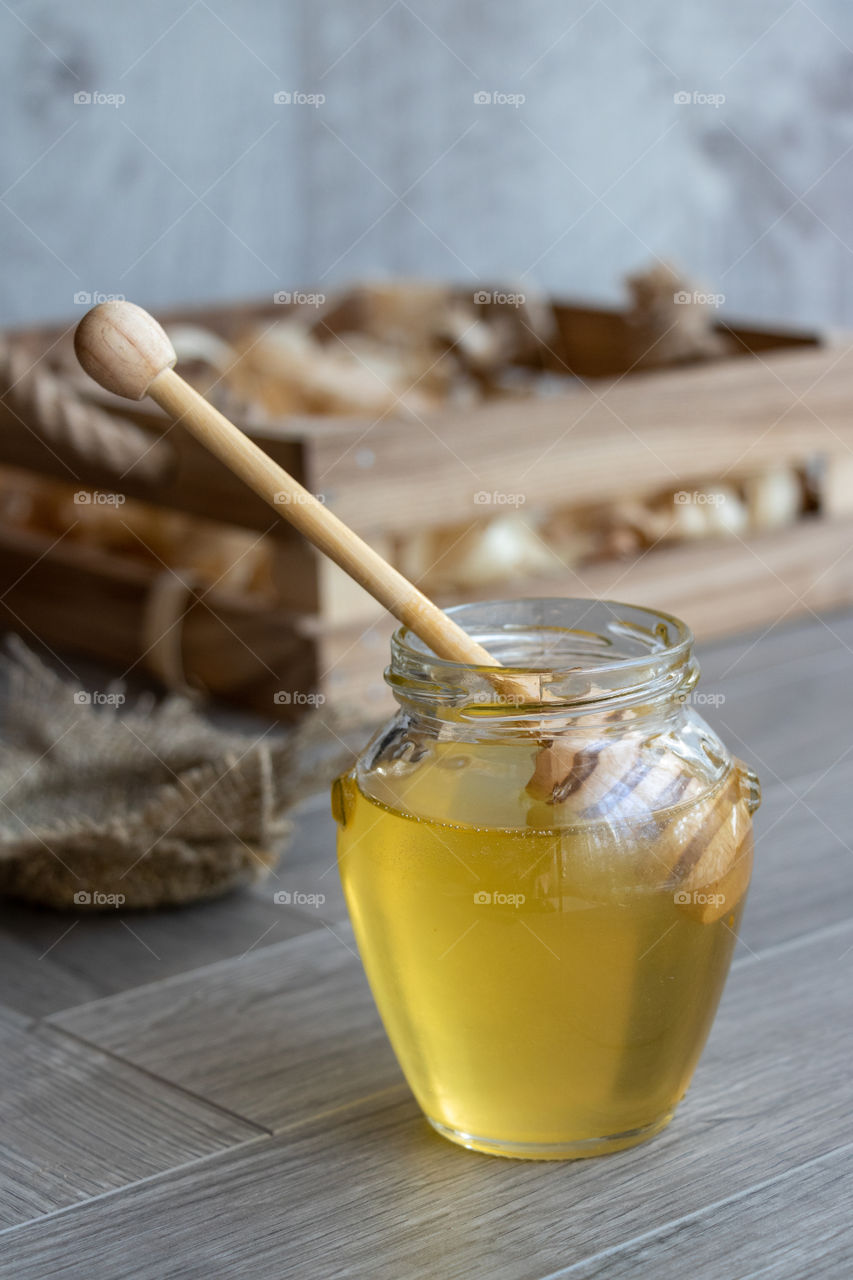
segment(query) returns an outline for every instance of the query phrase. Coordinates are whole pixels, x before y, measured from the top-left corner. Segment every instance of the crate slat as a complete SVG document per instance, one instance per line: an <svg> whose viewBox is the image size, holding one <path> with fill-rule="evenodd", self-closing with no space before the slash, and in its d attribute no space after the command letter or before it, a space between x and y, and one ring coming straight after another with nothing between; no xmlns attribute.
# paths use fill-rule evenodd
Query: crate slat
<svg viewBox="0 0 853 1280"><path fill-rule="evenodd" d="M158 482L135 479L132 469L119 479L92 465L65 465L54 451L0 401L0 464L22 468L82 489L120 492L158 506L258 530L268 530L277 538L294 539L293 531L217 459L180 428L169 429L165 415L111 397L111 403L122 416L151 431L152 441L165 431L174 455L174 467ZM260 445L283 467L299 477L304 471L302 459L303 448L298 431L293 433L269 427L258 433Z"/></svg>
<svg viewBox="0 0 853 1280"><path fill-rule="evenodd" d="M813 456L848 454L853 447L853 349L779 354L753 361L734 360L680 372L636 374L616 384L550 399L496 403L465 411L450 411L418 423L379 422L355 448L351 430L312 432L306 443L307 487L323 489L337 515L363 532L433 527L474 518L494 509L477 505L477 493L521 493L529 509L608 501L670 489L688 488L724 475L736 480L771 464L802 464Z"/></svg>

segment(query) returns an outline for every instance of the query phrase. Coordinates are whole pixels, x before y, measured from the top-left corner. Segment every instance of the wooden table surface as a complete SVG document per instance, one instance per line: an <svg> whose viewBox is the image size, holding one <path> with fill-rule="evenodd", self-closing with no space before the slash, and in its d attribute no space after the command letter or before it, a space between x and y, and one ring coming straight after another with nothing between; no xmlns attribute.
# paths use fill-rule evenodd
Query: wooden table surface
<svg viewBox="0 0 853 1280"><path fill-rule="evenodd" d="M304 805L293 845L276 878L248 893L182 911L81 918L4 903L0 911L2 1106L0 1178L0 1276L30 1278L317 1277L421 1278L689 1277L693 1280L846 1277L853 1273L848 1181L853 1170L851 1069L853 747L850 728L853 615L825 615L704 649L702 689L726 699L706 712L733 749L758 769L764 784L754 881L733 969L712 1035L690 1091L670 1127L650 1144L598 1160L540 1164L496 1159L462 1151L432 1133L411 1099L379 1024L353 944L334 862L334 830L323 796ZM281 890L325 896L318 907L275 904Z"/></svg>

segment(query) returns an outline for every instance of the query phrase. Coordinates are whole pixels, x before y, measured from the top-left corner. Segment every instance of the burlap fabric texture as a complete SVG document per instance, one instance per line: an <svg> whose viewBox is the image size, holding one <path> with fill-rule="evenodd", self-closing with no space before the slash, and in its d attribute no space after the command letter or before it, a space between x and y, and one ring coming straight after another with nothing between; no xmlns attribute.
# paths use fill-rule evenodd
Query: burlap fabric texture
<svg viewBox="0 0 853 1280"><path fill-rule="evenodd" d="M173 905L213 897L264 878L280 858L290 830L285 811L339 764L329 760L329 733L316 715L285 735L278 727L252 736L215 727L183 697L172 696L159 703L146 694L129 709L119 688L93 696L56 675L15 638L0 661L6 686L0 741L0 892L10 896L73 911Z"/></svg>

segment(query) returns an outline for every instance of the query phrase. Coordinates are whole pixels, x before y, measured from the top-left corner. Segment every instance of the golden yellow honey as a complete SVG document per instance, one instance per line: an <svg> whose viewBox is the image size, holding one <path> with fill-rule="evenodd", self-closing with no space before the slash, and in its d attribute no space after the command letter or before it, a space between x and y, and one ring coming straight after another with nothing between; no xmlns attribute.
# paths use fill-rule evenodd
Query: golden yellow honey
<svg viewBox="0 0 853 1280"><path fill-rule="evenodd" d="M543 1157L592 1155L634 1144L664 1127L687 1088L712 1023L736 939L745 893L720 912L702 906L720 885L707 884L679 890L670 873L677 850L723 800L705 797L662 813L636 829L599 821L560 826L558 811L533 803L521 814L518 789L506 786L507 754L496 747L439 747L429 768L372 780L370 797L360 789L354 772L336 783L334 805L339 824L339 868L361 955L385 1027L410 1086L426 1116L441 1132L465 1145L498 1154ZM517 778L530 777L530 746L517 759ZM488 813L495 822L464 821ZM750 825L746 809L736 820ZM504 758L492 769L495 751Z"/></svg>

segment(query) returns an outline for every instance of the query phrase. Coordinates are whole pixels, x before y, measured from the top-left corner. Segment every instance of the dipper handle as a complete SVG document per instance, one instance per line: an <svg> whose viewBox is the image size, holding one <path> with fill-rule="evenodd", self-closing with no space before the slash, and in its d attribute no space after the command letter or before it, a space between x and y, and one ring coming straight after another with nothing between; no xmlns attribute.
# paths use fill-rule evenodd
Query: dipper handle
<svg viewBox="0 0 853 1280"><path fill-rule="evenodd" d="M173 369L177 357L168 336L154 318L139 306L122 300L101 303L86 314L75 331L75 350L83 369L107 390L137 401L148 395L301 533L361 585L394 616L413 631L441 658L470 665L500 668L500 664L464 630L189 385ZM506 677L492 681L511 696L526 700L536 698L530 682Z"/></svg>

